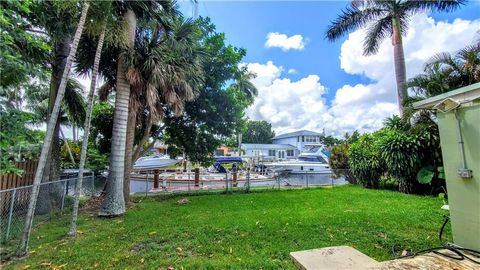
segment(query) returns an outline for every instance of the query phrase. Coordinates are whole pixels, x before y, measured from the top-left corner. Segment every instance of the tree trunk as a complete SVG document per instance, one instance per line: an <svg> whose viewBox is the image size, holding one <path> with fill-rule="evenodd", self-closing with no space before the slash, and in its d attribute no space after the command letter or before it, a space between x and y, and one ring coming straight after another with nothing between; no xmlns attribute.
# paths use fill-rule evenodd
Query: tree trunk
<svg viewBox="0 0 480 270"><path fill-rule="evenodd" d="M140 140L135 148L135 150L132 156L132 163L138 159L142 150L143 146L150 136L151 129L153 124L151 117L149 116L147 119L147 125L144 131L143 137Z"/></svg>
<svg viewBox="0 0 480 270"><path fill-rule="evenodd" d="M78 216L79 201L80 197L80 193L83 183L83 176L86 158L91 121L94 99L96 84L98 73L100 59L104 41L106 24L105 22L100 33L95 55L89 94L88 93L87 107L86 120L85 118L82 146L80 154L80 160L78 176L78 181L75 190L75 196L73 209L72 218L69 230L68 235L73 237L76 236L76 228Z"/></svg>
<svg viewBox="0 0 480 270"><path fill-rule="evenodd" d="M128 204L129 200L130 188L130 175L133 163L132 158L133 147L135 134L136 124L136 117L137 115L136 108L133 107L131 101L128 115L127 132L126 136L125 155L124 179L124 185L123 189L125 204Z"/></svg>
<svg viewBox="0 0 480 270"><path fill-rule="evenodd" d="M49 89L49 108L46 122L51 117L63 72L65 68L68 55L70 50L71 36L68 32L55 43L54 52L55 57L52 63L52 71ZM52 145L50 149L41 182L47 182L59 180L59 175L58 171L60 167L60 153L59 132L60 124L57 118L57 122L52 141ZM39 189L39 193L35 213L37 214L48 214L51 210L51 203L50 192L46 187Z"/></svg>
<svg viewBox="0 0 480 270"><path fill-rule="evenodd" d="M117 67L117 75L116 94L112 140L109 175L109 182L107 186L106 195L98 215L108 217L122 215L125 211L125 204L123 190L124 175L125 155L126 138L128 118L128 112L130 92L130 86L126 76L126 65L122 52L119 56ZM128 10L124 15L128 25L129 48L132 48L135 40L136 22L136 15L132 10Z"/></svg>
<svg viewBox="0 0 480 270"><path fill-rule="evenodd" d="M51 149L52 141L57 124L62 102L65 92L66 85L68 78L71 66L73 62L84 26L89 6L89 2L85 1L83 5L81 15L70 50L60 84L51 116L48 122L46 136L43 145L34 179L27 212L25 224L18 252L19 257L27 255L28 249L28 245L33 221L33 217L37 200L40 184L45 167L48 155Z"/></svg>
<svg viewBox="0 0 480 270"><path fill-rule="evenodd" d="M404 54L402 40L400 25L398 18L392 18L393 33L392 38L392 43L394 51L394 60L395 72L397 88L397 94L399 106L399 112L400 116L403 116L404 110L404 104L407 98L406 79L406 71Z"/></svg>

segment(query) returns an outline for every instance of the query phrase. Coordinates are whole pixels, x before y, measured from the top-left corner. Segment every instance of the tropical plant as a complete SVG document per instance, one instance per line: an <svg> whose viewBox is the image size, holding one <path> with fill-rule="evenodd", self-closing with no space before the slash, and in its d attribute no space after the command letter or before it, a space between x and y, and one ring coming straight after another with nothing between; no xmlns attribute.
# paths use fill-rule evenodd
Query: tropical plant
<svg viewBox="0 0 480 270"><path fill-rule="evenodd" d="M215 27L208 18L199 18L197 22L201 30L200 39L200 44L209 56L202 64L202 69L205 75L204 87L201 88L197 98L186 103L184 113L178 117L168 111L164 120L165 128L163 139L165 143L169 145L169 154L173 156L185 154L190 161L208 164L212 161L214 151L224 140L242 131L245 126L245 119L244 110L253 101L249 97L256 92L249 87L236 88L239 84L236 79L251 76L251 74L240 75L247 71L238 67L246 53L245 49L239 48L226 44L225 34L216 32ZM250 89L246 93L244 89Z"/></svg>
<svg viewBox="0 0 480 270"><path fill-rule="evenodd" d="M417 96L424 98L435 96L452 90L478 82L480 82L480 44L475 44L466 47L458 52L454 55L446 52L441 53L434 56L428 60L424 67L424 74L419 75L411 79L408 84L408 87L412 89Z"/></svg>
<svg viewBox="0 0 480 270"><path fill-rule="evenodd" d="M344 143L337 145L333 146L328 161L329 165L332 170L333 174L337 177L344 176L349 183L354 184L357 182L353 174L350 169L349 162L349 144Z"/></svg>
<svg viewBox="0 0 480 270"><path fill-rule="evenodd" d="M378 143L381 157L384 163L388 174L394 177L398 180L399 187L399 191L406 193L411 193L415 191L414 186L418 183L416 180L416 175L421 168L421 159L419 155L419 151L420 147L419 142L416 137L401 130L393 129L387 129L380 138Z"/></svg>
<svg viewBox="0 0 480 270"><path fill-rule="evenodd" d="M101 208L99 212L99 216L116 216L121 215L125 212L124 185L126 146L129 110L129 102L131 93L130 84L127 77L128 67L126 51L134 49L137 25L137 18L161 22L165 25L177 12L176 6L170 1L153 1L147 2L137 1L125 2L115 3L114 10L118 12L123 17L126 24L127 41L124 48L120 48L116 57L117 61L117 66L115 79L116 93L115 98L112 145L110 158L111 162L109 169L109 178L106 190L106 195Z"/></svg>
<svg viewBox="0 0 480 270"><path fill-rule="evenodd" d="M57 123L62 101L64 96L70 70L82 33L90 3L84 1L80 18L74 38L72 42L60 82L54 104L47 126L47 133L43 145L33 183L32 191L30 197L22 239L20 243L19 253L20 257L26 255L28 250L28 243L32 226L33 218L40 185L47 160L52 145L52 141Z"/></svg>
<svg viewBox="0 0 480 270"><path fill-rule="evenodd" d="M7 111L0 110L0 174L7 174L12 173L19 174L23 172L15 166L14 161L21 161L25 159L29 159L36 158L39 153L38 149L39 144L43 138L43 133L42 132L29 129L27 125L32 124L34 118L33 114L14 109L11 109Z"/></svg>
<svg viewBox="0 0 480 270"><path fill-rule="evenodd" d="M380 178L385 172L385 165L381 157L381 153L378 144L378 139L382 134L381 130L371 134L364 134L360 136L358 140L351 145L348 152L348 163L356 179L364 186L368 188L378 188Z"/></svg>
<svg viewBox="0 0 480 270"><path fill-rule="evenodd" d="M128 68L127 78L132 86L129 111L125 158L124 198L128 202L129 192L129 177L133 162L137 158L138 148L142 146L151 135L152 126L164 117L164 108L170 108L175 115L179 115L183 112L184 104L196 97L199 90L203 85L203 72L201 64L205 55L198 45L198 27L191 21L179 17L174 19L170 31L164 31L164 26L158 23L140 21L141 24L138 28L134 50L126 56ZM134 152L135 134L138 124L145 124L143 134Z"/></svg>
<svg viewBox="0 0 480 270"><path fill-rule="evenodd" d="M326 37L331 41L337 40L349 32L360 28L367 27L364 43L364 55L370 55L375 54L378 50L382 41L387 37L391 37L393 46L396 81L400 115L403 115L404 103L407 97L406 77L406 73L404 53L402 41L402 35L406 35L408 28L408 22L410 17L415 14L430 11L434 11L449 12L455 10L465 3L465 0L447 0L425 1L412 0L398 1L369 0L365 1L353 1L346 9L342 10L342 14L336 19L331 24L326 32Z"/></svg>
<svg viewBox="0 0 480 270"><path fill-rule="evenodd" d="M83 139L80 154L79 163L78 180L75 187L75 196L73 208L72 217L68 234L70 236L76 236L77 231L76 230L78 216L78 212L80 197L80 193L83 183L84 169L86 162L86 157L89 144L89 137L91 124L91 120L93 109L93 105L100 60L102 50L105 37L106 26L107 20L107 15L104 15L104 17L98 39L98 42L95 54L94 63L92 71L92 75L90 89L88 96L87 105L87 111L85 119ZM110 5L107 5L106 7L107 13L110 8ZM111 2L106 2L109 4Z"/></svg>

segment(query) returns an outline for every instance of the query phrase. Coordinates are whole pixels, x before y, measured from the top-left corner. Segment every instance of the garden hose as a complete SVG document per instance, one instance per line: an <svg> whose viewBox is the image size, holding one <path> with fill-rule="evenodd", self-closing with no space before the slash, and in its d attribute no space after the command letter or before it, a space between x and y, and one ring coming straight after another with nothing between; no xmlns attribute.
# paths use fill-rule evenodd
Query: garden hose
<svg viewBox="0 0 480 270"><path fill-rule="evenodd" d="M469 253L476 257L480 257L480 252L471 249L463 248L449 244L442 244L442 236L445 228L449 220L449 216L444 215L444 221L440 229L439 234L439 241L441 246L426 249L401 256L396 256L395 247L395 243L392 247L392 251L395 259L413 258L413 257L424 254L429 252L452 259L457 260L462 260L466 259L476 264L480 264L480 260L476 260L469 256L464 253ZM455 253L455 255L452 255L440 252L440 250L445 249Z"/></svg>

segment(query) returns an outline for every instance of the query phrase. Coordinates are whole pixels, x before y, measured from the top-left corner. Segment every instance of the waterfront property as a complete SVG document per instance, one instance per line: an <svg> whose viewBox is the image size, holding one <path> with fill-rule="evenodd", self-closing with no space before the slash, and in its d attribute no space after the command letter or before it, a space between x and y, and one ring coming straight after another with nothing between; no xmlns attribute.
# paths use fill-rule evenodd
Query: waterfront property
<svg viewBox="0 0 480 270"><path fill-rule="evenodd" d="M293 132L282 134L277 136L272 139L272 144L286 144L294 146L297 150L301 152L310 147L318 146L322 146L320 139L325 134L306 130L302 130Z"/></svg>
<svg viewBox="0 0 480 270"><path fill-rule="evenodd" d="M243 151L245 156L269 161L278 160L294 159L298 157L300 151L294 146L289 144L250 144L246 143L241 145Z"/></svg>

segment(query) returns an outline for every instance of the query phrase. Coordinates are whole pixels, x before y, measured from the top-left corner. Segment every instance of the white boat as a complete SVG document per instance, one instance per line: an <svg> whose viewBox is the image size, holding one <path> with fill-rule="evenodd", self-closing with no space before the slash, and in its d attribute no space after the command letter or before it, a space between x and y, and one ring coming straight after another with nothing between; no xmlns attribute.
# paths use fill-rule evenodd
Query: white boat
<svg viewBox="0 0 480 270"><path fill-rule="evenodd" d="M267 165L267 167L275 171L288 172L294 174L332 174L331 170L328 163L328 158L322 151L321 147L315 146L307 149L299 155L298 159L285 161L276 162L271 164Z"/></svg>
<svg viewBox="0 0 480 270"><path fill-rule="evenodd" d="M140 158L134 163L133 168L135 170L143 170L154 169L163 168L176 164L180 160L172 159L167 155L157 154L158 155L154 155Z"/></svg>

